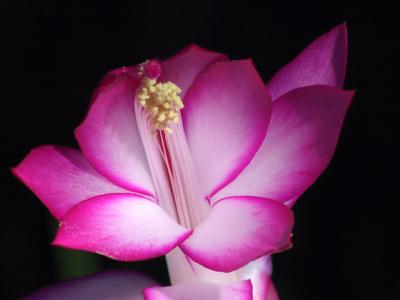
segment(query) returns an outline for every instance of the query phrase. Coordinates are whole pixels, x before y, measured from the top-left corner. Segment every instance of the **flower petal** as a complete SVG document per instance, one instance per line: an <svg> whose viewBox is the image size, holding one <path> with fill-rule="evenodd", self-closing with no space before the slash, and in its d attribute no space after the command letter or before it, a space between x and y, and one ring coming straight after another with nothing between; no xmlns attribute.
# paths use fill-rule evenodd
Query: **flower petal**
<svg viewBox="0 0 400 300"><path fill-rule="evenodd" d="M251 279L252 284L253 288L253 300L275 300L279 299L271 279L272 265L271 256L266 255L252 261L234 272L239 279Z"/></svg>
<svg viewBox="0 0 400 300"><path fill-rule="evenodd" d="M205 192L211 196L234 179L247 165L253 157L264 139L270 117L271 105L270 97L254 66L250 60L223 62L212 65L199 75L188 92L185 99L186 103L182 116L190 150Z"/></svg>
<svg viewBox="0 0 400 300"><path fill-rule="evenodd" d="M265 300L279 300L279 297L275 287L271 280L269 280L269 285L266 297L265 296Z"/></svg>
<svg viewBox="0 0 400 300"><path fill-rule="evenodd" d="M279 300L278 294L272 281L270 276L271 275L264 272L259 272L251 279L253 287L253 300Z"/></svg>
<svg viewBox="0 0 400 300"><path fill-rule="evenodd" d="M296 88L314 85L327 85L335 87L342 88L345 75L347 55L347 31L345 23L337 26L327 33L319 37L304 50L292 61L275 74L268 84L268 88L274 100L286 93Z"/></svg>
<svg viewBox="0 0 400 300"><path fill-rule="evenodd" d="M118 81L122 78L127 75L131 75L134 76L136 75L134 74L139 72L139 68L137 65L134 65L126 67L126 66L118 68L111 70L105 75L103 77L99 83L97 88L96 91L106 88L106 87L111 85Z"/></svg>
<svg viewBox="0 0 400 300"><path fill-rule="evenodd" d="M94 299L99 300L121 300L125 299L136 300L143 300L142 289L154 285L155 281L141 274L125 270L121 271L109 271L90 275L70 280L44 288L28 296L23 298L23 300L68 300L72 299L77 300L90 300Z"/></svg>
<svg viewBox="0 0 400 300"><path fill-rule="evenodd" d="M183 252L196 262L212 270L227 272L233 271L241 267L262 255L280 251L290 246L291 240L290 236L294 221L292 211L284 205L278 202L264 198L252 197L232 197L219 200L214 206L208 218L196 228L192 235L183 243L180 246Z"/></svg>
<svg viewBox="0 0 400 300"><path fill-rule="evenodd" d="M146 158L138 130L134 112L134 105L136 89L138 83L126 73L122 73L115 77L111 83L103 84L101 88L95 92L96 98L91 105L88 113L85 119L75 132L76 137L85 156L94 168L104 176L121 186L130 190L144 194L150 195L154 194L154 190L151 177Z"/></svg>
<svg viewBox="0 0 400 300"><path fill-rule="evenodd" d="M69 211L63 218L58 232L53 244L69 248L94 252L122 261L133 261L153 258L165 254L174 248L191 234L191 231L180 226L176 223L155 203L138 195L128 194L115 194L95 197L80 203Z"/></svg>
<svg viewBox="0 0 400 300"><path fill-rule="evenodd" d="M245 280L243 281L231 284L220 284L208 282L191 282L165 287L151 287L144 289L144 300L184 300L188 299L195 300L252 300L252 286L250 280Z"/></svg>
<svg viewBox="0 0 400 300"><path fill-rule="evenodd" d="M34 192L37 196L56 218L60 220L65 213L72 207L81 201L97 195L112 193L126 193L128 191L115 185L99 174L91 167L80 152L74 149L60 146L45 145L36 148L32 150L19 165L12 170L14 174Z"/></svg>
<svg viewBox="0 0 400 300"><path fill-rule="evenodd" d="M226 197L232 195L248 195L265 197L283 202L290 201L290 205L314 182L327 166L334 152L345 114L353 96L353 92L340 90L326 86L313 86L294 90L274 101L271 120L266 138L262 146L246 169L228 186L215 197Z"/></svg>
<svg viewBox="0 0 400 300"><path fill-rule="evenodd" d="M192 44L182 50L176 54L161 63L162 72L158 80L162 82L171 81L178 85L182 91L180 95L183 100L187 90L191 85L199 73L207 66L219 61L228 60L228 57L222 54L204 49L196 45Z"/></svg>

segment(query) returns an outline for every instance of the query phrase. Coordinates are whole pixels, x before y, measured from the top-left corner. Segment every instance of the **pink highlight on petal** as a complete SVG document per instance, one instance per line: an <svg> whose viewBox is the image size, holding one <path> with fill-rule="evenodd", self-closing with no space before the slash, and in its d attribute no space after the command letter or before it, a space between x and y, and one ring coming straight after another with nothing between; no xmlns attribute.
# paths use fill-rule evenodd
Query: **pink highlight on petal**
<svg viewBox="0 0 400 300"><path fill-rule="evenodd" d="M180 249L187 255L196 262L212 270L223 272L231 272L241 267L255 259L263 255L281 251L288 248L291 243L291 233L294 222L293 212L287 207L280 203L266 198L237 196L222 199L216 202L207 219L195 229L193 233L185 242L180 245Z"/></svg>
<svg viewBox="0 0 400 300"><path fill-rule="evenodd" d="M154 195L154 188L146 157L137 127L134 110L134 104L136 91L139 81L124 73L116 79L110 84L96 92L96 99L92 104L85 119L76 130L75 134L82 151L89 162L97 171L110 180L119 185L131 191L147 195Z"/></svg>
<svg viewBox="0 0 400 300"><path fill-rule="evenodd" d="M94 196L111 193L127 193L128 191L115 185L94 170L85 159L79 150L60 146L45 145L33 149L17 167L13 168L13 173L25 184L30 188L57 219L60 220L67 211L79 202Z"/></svg>
<svg viewBox="0 0 400 300"><path fill-rule="evenodd" d="M71 209L63 218L53 245L74 249L94 252L120 261L135 261L153 258L166 254L186 239L193 232L178 225L155 203L138 195L128 194L111 194L92 198L82 202Z"/></svg>
<svg viewBox="0 0 400 300"><path fill-rule="evenodd" d="M193 44L191 44L161 63L162 73L158 80L162 82L171 81L178 85L182 91L179 96L184 100L186 92L200 72L209 65L218 62L228 60L228 57L222 54L205 49Z"/></svg>
<svg viewBox="0 0 400 300"><path fill-rule="evenodd" d="M327 33L318 38L305 49L292 61L277 72L267 85L272 96L273 100L294 89L307 86L318 85L328 85L333 87L342 88L345 76L347 57L347 31L346 24L344 23L337 26Z"/></svg>
<svg viewBox="0 0 400 300"><path fill-rule="evenodd" d="M190 282L172 286L162 287L153 287L145 288L143 292L144 296L144 300L188 300L186 299L195 300L252 300L252 285L250 280L246 280L235 283L229 284L220 284L209 282Z"/></svg>
<svg viewBox="0 0 400 300"><path fill-rule="evenodd" d="M287 203L291 207L297 199L318 177L326 168L333 155L346 112L351 102L354 92L339 90L335 88L326 86L313 86L296 89L292 91L273 102L272 116L267 135L263 144L247 168L226 188L216 195L215 199L222 197L238 195L248 195L264 197Z"/></svg>
<svg viewBox="0 0 400 300"><path fill-rule="evenodd" d="M184 127L191 152L206 196L211 196L233 180L249 163L265 138L271 111L271 99L251 60L242 60L217 63L204 70L197 78L187 93L185 100L185 107L182 112Z"/></svg>

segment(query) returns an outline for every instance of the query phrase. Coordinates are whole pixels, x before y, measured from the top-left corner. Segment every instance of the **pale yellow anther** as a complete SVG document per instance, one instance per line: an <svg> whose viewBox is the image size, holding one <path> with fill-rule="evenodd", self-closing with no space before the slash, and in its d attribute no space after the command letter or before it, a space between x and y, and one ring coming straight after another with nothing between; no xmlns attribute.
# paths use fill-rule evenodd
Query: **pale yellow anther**
<svg viewBox="0 0 400 300"><path fill-rule="evenodd" d="M161 123L164 121L165 121L166 117L164 112L162 113L160 113L157 118L157 121Z"/></svg>
<svg viewBox="0 0 400 300"><path fill-rule="evenodd" d="M179 120L179 110L184 107L182 100L178 94L181 93L181 89L177 85L172 82L161 83L147 77L143 77L141 86L137 95L139 104L149 113L151 123L154 129L158 130L162 130L168 133L172 133L172 129L168 126L172 123L177 123Z"/></svg>

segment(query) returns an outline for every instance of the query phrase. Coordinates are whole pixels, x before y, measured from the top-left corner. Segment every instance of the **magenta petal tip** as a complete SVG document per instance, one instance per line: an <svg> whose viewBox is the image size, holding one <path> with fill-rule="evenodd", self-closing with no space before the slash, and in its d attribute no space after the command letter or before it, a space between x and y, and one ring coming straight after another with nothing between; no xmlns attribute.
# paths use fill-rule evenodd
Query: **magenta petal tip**
<svg viewBox="0 0 400 300"><path fill-rule="evenodd" d="M307 47L294 59L276 73L268 83L268 87L274 100L286 93L294 89L307 86L320 85L328 85L333 87L342 88L345 76L347 62L348 44L347 28L345 23L342 23L316 39Z"/></svg>

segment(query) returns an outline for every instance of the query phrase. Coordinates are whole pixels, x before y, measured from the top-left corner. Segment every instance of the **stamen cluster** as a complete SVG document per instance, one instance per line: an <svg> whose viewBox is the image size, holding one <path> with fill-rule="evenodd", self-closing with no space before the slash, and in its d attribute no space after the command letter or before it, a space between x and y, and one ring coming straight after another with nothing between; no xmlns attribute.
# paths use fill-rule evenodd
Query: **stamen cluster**
<svg viewBox="0 0 400 300"><path fill-rule="evenodd" d="M150 115L150 122L155 130L163 130L168 133L172 133L172 129L168 127L172 123L177 123L179 119L179 110L184 107L182 100L178 94L181 93L181 89L175 84L171 82L162 83L148 77L143 77L141 87L138 94L138 100L140 104Z"/></svg>

